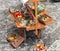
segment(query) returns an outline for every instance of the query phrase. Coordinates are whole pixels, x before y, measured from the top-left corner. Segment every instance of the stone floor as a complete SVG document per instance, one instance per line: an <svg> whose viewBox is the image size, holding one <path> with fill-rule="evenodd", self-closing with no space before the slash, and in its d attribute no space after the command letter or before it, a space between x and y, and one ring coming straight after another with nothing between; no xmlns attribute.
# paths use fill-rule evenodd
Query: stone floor
<svg viewBox="0 0 60 51"><path fill-rule="evenodd" d="M33 41L29 39L27 40L28 42L24 44L23 44L19 47L16 49L12 48L12 46L8 43L6 39L7 35L11 33L12 31L13 33L13 30L17 29L15 26L14 22L11 20L11 17L8 12L8 9L13 6L15 8L19 8L20 2L21 4L20 0L15 0L17 1L11 0L13 1L9 0L11 1L6 0L2 1L3 0L0 0L0 51L33 51L33 49L35 42L33 42ZM46 9L49 13L49 14L55 21L55 23L53 24L47 25L47 28L44 30L42 30L42 38L40 42L41 42L45 43L48 48L47 51L60 51L60 47L59 49L60 45L59 46L60 41L60 3L51 3L43 2L45 3L42 3L46 5ZM55 46L57 48L54 48L54 46ZM58 45L56 46L54 45ZM52 48L51 49L51 47L52 47Z"/></svg>

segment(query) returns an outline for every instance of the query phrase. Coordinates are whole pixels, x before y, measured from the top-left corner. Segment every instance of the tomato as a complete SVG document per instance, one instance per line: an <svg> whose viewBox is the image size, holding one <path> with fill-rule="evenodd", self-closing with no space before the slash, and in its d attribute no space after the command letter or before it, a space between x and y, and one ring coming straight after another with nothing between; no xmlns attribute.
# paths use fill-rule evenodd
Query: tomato
<svg viewBox="0 0 60 51"><path fill-rule="evenodd" d="M41 51L40 50L39 46L38 48L36 48L37 51Z"/></svg>
<svg viewBox="0 0 60 51"><path fill-rule="evenodd" d="M22 13L18 11L17 10L14 14L16 19L23 18L24 17Z"/></svg>

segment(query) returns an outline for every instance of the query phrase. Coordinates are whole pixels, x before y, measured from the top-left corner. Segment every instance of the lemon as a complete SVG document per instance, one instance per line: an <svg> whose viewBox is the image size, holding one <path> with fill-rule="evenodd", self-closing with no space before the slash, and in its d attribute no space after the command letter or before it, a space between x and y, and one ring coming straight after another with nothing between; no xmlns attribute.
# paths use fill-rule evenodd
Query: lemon
<svg viewBox="0 0 60 51"><path fill-rule="evenodd" d="M13 41L14 39L14 37L9 37L8 39L9 41Z"/></svg>
<svg viewBox="0 0 60 51"><path fill-rule="evenodd" d="M22 16L18 16L18 18L22 18Z"/></svg>

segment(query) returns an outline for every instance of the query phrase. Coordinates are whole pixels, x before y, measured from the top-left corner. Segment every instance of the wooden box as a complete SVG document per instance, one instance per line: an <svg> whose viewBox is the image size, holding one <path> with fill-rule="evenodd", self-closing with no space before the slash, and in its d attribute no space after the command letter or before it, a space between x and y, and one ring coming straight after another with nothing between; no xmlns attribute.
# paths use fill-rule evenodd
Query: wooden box
<svg viewBox="0 0 60 51"><path fill-rule="evenodd" d="M40 12L38 16L42 16L42 17L38 18L40 22L44 23L45 24L51 24L55 22L55 20L47 14L49 13L47 12L45 10L41 12L41 14ZM44 20L41 18L43 17L45 16L46 20ZM43 16L41 15L45 15Z"/></svg>
<svg viewBox="0 0 60 51"><path fill-rule="evenodd" d="M11 34L9 35L8 35L7 39L12 46L15 48L16 48L20 45L21 45L24 40L24 37L23 37L19 35L17 39L16 37L13 41L9 41L8 38L14 35L15 34Z"/></svg>

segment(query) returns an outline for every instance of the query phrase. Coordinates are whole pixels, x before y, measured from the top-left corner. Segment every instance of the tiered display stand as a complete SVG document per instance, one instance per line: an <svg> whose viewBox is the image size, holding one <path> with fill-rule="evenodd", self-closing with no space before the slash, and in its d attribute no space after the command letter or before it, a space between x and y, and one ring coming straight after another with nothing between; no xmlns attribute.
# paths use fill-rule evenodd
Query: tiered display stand
<svg viewBox="0 0 60 51"><path fill-rule="evenodd" d="M49 16L47 11L45 11L45 9L42 10L38 12L38 3L44 0L31 0L27 1L24 5L25 7L25 11L24 12L26 11L25 15L23 12L22 14L21 11L17 11L11 12L9 8L9 11L10 15L11 15L13 20L14 20L15 23L17 28L21 29L25 29L26 31L35 30L35 36L36 34L37 38L41 38L40 37L41 32L40 34L41 30L41 29L45 29L47 24L49 24L54 23L54 19L53 21L52 17ZM25 39L25 38L21 36L19 36L19 37L9 43L12 44L16 49ZM28 5L28 3L33 3L33 8ZM28 19L26 19L26 17L31 18L30 23L28 23L26 22L30 20ZM21 19L25 21L24 23L21 23ZM15 35L14 34L10 35L6 38L8 39L10 36ZM34 10L34 14L33 12ZM21 31L20 30L20 32L21 32ZM24 32L24 31L23 30L23 32ZM22 41L22 42L21 43L21 41ZM15 43L14 44L14 42L15 42Z"/></svg>

